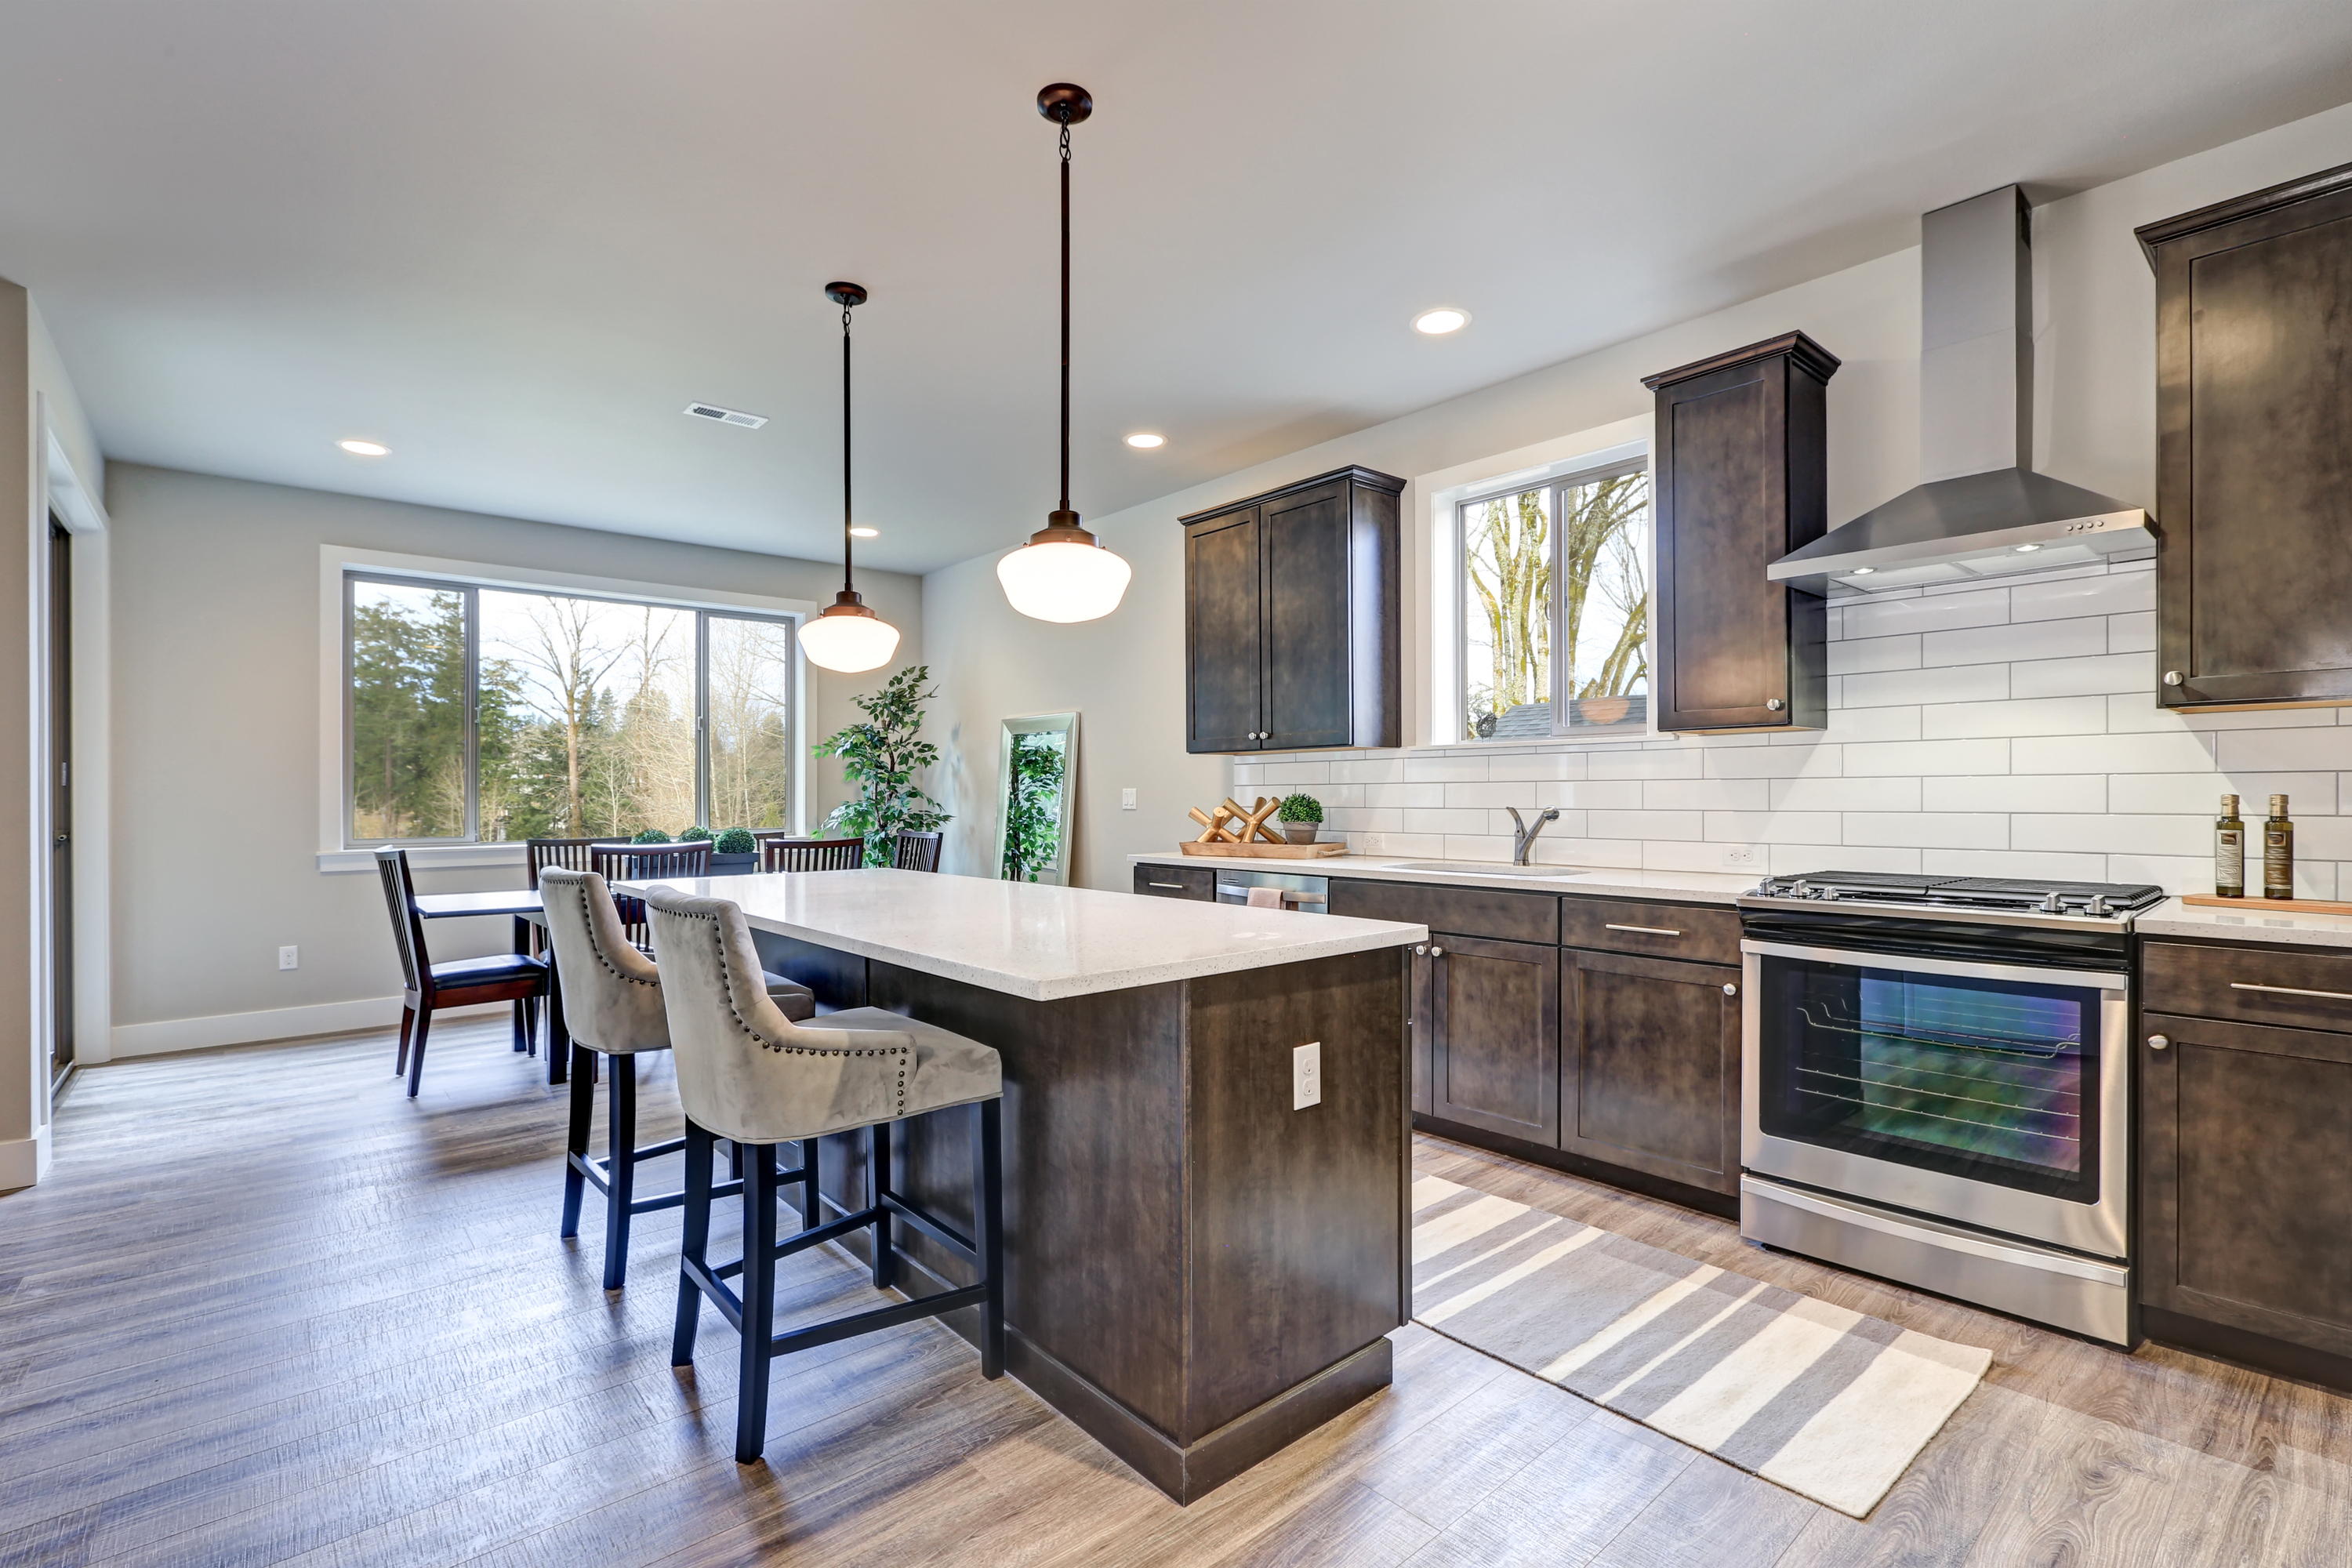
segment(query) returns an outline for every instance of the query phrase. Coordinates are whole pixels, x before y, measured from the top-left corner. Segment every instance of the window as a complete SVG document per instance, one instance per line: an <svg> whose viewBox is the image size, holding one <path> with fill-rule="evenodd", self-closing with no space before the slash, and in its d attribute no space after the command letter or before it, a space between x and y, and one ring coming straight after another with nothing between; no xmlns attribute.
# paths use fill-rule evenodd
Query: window
<svg viewBox="0 0 2352 1568"><path fill-rule="evenodd" d="M1647 728L1649 587L1646 575L1648 483L1645 467L1637 460L1463 502L1458 513L1462 547L1463 708L1465 740L1522 740Z"/></svg>
<svg viewBox="0 0 2352 1568"><path fill-rule="evenodd" d="M345 573L347 842L519 840L533 837L607 837L699 825L771 829L791 826L794 624L786 619L566 595Z"/></svg>

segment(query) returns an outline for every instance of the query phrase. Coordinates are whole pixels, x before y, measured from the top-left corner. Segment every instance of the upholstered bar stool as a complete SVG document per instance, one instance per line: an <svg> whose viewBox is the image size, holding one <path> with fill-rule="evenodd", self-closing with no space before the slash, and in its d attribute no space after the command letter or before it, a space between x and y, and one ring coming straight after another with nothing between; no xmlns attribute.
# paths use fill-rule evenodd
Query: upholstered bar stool
<svg viewBox="0 0 2352 1568"><path fill-rule="evenodd" d="M1001 1215L1001 1064L997 1051L939 1027L869 1007L826 1015L823 1027L798 1026L767 999L750 927L735 903L653 888L646 894L687 1123L688 1184L673 1365L691 1363L702 1300L708 1299L740 1333L737 1461L754 1463L763 1451L771 1361L778 1356L971 1306L982 1308L981 1375L1000 1377L1003 1360ZM782 1258L864 1227L873 1230L875 1287L890 1284L893 1220L906 1220L975 1267L979 1283L775 1333L774 1265ZM887 1159L890 1122L965 1104L975 1107L974 1230L970 1237L890 1189ZM871 1187L867 1207L817 1225L814 1141L824 1134L868 1129ZM708 1259L714 1138L724 1136L744 1148L742 1259L713 1266ZM778 1243L776 1197L784 1181L803 1184L803 1230ZM780 1173L774 1145L801 1142L802 1168ZM721 1281L740 1275L740 1296Z"/></svg>
<svg viewBox="0 0 2352 1568"><path fill-rule="evenodd" d="M635 1054L670 1048L659 971L632 942L603 876L551 866L540 872L540 888L572 1047L571 1110L561 1237L576 1237L585 1184L594 1185L607 1199L604 1289L617 1289L625 1284L631 1217L680 1205L686 1197L682 1190L643 1199L635 1195L635 1165L687 1147L684 1138L641 1147L635 1146ZM602 1162L588 1153L598 1055L614 1059L608 1092L608 1153ZM814 997L807 988L779 975L761 973L761 985L773 1005L788 1018L814 1016ZM740 1148L731 1151L732 1163L740 1168Z"/></svg>

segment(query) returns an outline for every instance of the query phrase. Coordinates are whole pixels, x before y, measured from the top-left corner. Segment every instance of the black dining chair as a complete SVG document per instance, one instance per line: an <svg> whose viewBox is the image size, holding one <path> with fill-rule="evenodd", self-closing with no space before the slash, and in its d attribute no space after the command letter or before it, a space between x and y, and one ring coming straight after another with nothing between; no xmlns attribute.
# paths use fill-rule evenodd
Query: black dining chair
<svg viewBox="0 0 2352 1568"><path fill-rule="evenodd" d="M676 843L634 844L604 841L590 845L587 869L602 876L610 883L709 876L712 841L694 840ZM643 900L615 893L615 903L631 943L648 952L651 942Z"/></svg>
<svg viewBox="0 0 2352 1568"><path fill-rule="evenodd" d="M509 1001L514 1004L514 1036L518 1050L527 1043L536 1004L549 993L549 969L544 960L521 952L435 963L430 960L405 851L385 847L375 853L403 972L404 1007L395 1073L406 1072L408 1098L419 1094L422 1067L432 1016L436 1009Z"/></svg>
<svg viewBox="0 0 2352 1568"><path fill-rule="evenodd" d="M865 839L853 837L837 839L769 839L762 843L762 871L770 873L861 868L865 860Z"/></svg>
<svg viewBox="0 0 2352 1568"><path fill-rule="evenodd" d="M900 831L896 836L895 868L900 869L929 872L937 872L944 837L940 831Z"/></svg>

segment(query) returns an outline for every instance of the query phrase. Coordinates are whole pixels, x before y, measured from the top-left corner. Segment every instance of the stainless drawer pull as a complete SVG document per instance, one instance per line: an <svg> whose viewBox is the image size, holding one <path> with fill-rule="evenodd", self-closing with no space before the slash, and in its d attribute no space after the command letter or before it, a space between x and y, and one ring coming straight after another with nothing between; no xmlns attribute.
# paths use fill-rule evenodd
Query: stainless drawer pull
<svg viewBox="0 0 2352 1568"><path fill-rule="evenodd" d="M2352 1001L2352 993L2282 986L2246 983L2231 983L2231 989Z"/></svg>
<svg viewBox="0 0 2352 1568"><path fill-rule="evenodd" d="M1678 937L1685 933L1678 930L1615 923L1604 923L1604 929L1614 931L1674 937Z"/></svg>
<svg viewBox="0 0 2352 1568"><path fill-rule="evenodd" d="M1189 890L1186 885L1154 881L1147 885L1156 889L1174 890Z"/></svg>

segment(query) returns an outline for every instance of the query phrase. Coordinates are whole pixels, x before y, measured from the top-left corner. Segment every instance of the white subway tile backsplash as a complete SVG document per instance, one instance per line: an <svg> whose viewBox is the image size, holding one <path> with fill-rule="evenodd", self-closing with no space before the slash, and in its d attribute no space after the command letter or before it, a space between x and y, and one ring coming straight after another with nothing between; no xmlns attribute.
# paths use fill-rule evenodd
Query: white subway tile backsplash
<svg viewBox="0 0 2352 1568"><path fill-rule="evenodd" d="M2105 725L2106 703L2100 696L1927 705L1921 709L1922 737L1927 739L2043 735L2077 735L2101 732Z"/></svg>
<svg viewBox="0 0 2352 1568"><path fill-rule="evenodd" d="M1533 783L1515 781L1503 783L1487 782L1449 783L1443 785L1444 805L1451 807L1476 807L1494 808L1507 806L1526 808L1535 805L1537 791Z"/></svg>
<svg viewBox="0 0 2352 1568"><path fill-rule="evenodd" d="M1844 773L1849 778L1876 775L1923 775L1928 773L1998 773L2011 771L2011 742L2005 739L1974 739L1852 744L1844 746Z"/></svg>
<svg viewBox="0 0 2352 1568"><path fill-rule="evenodd" d="M1916 706L1837 710L1829 714L1828 737L1837 742L1880 742L1920 740L1921 736L1921 715ZM1778 739L1788 744L1812 743L1817 737L1793 735Z"/></svg>
<svg viewBox="0 0 2352 1568"><path fill-rule="evenodd" d="M1833 675L1919 668L1921 661L1921 640L1917 634L1834 642L1828 645L1827 670Z"/></svg>
<svg viewBox="0 0 2352 1568"><path fill-rule="evenodd" d="M1913 848L1847 846L1832 849L1805 846L1774 846L1769 849L1770 873L1780 877L1826 870L1883 872L1911 875L1920 872L1922 851Z"/></svg>
<svg viewBox="0 0 2352 1568"><path fill-rule="evenodd" d="M2193 814L2210 816L2218 813L2221 794L2239 794L2244 816L2263 815L2270 793L2287 793L2295 816L2334 816L2337 810L2338 775L2328 773L2184 773L2116 774L2111 779L2107 809L2121 813Z"/></svg>
<svg viewBox="0 0 2352 1568"><path fill-rule="evenodd" d="M1706 840L1727 844L1799 844L1837 845L1843 842L1843 816L1837 812L1711 811L1705 814L1704 831Z"/></svg>
<svg viewBox="0 0 2352 1568"><path fill-rule="evenodd" d="M2185 816L2083 815L2050 815L2018 813L2011 817L2011 847L2021 849L2182 856L2211 853L2211 823L2208 817Z"/></svg>
<svg viewBox="0 0 2352 1568"><path fill-rule="evenodd" d="M1512 856L1513 842L1509 835L1496 836L1475 833L1465 834L1446 833L1442 839L1443 848L1437 852L1443 858L1500 862L1507 862Z"/></svg>
<svg viewBox="0 0 2352 1568"><path fill-rule="evenodd" d="M1444 756L1415 756L1405 759L1403 779L1410 783L1439 783L1461 781L1480 781L1487 778L1488 759L1481 755L1447 755Z"/></svg>
<svg viewBox="0 0 2352 1568"><path fill-rule="evenodd" d="M1326 823L1332 830L1349 833L1363 832L1399 832L1405 827L1404 813L1400 809L1336 806L1326 804Z"/></svg>
<svg viewBox="0 0 2352 1568"><path fill-rule="evenodd" d="M1693 843L1649 841L1643 845L1642 868L1652 870L1734 872L1748 870L1751 867L1729 865L1727 851L1733 847L1720 843ZM1748 847L1761 851L1765 847L1759 845Z"/></svg>
<svg viewBox="0 0 2352 1568"><path fill-rule="evenodd" d="M1922 780L1915 776L1876 776L1869 777L1813 778L1774 781L1769 804L1773 811L1822 812L1867 811L1903 812L1922 810Z"/></svg>
<svg viewBox="0 0 2352 1568"><path fill-rule="evenodd" d="M1335 759L1332 765L1332 781L1366 784L1391 784L1402 782L1405 778L1403 759L1396 756Z"/></svg>
<svg viewBox="0 0 2352 1568"><path fill-rule="evenodd" d="M2011 845L2011 817L2000 813L1846 813L1844 818L1845 841L1848 845L1916 847L2004 848Z"/></svg>
<svg viewBox="0 0 2352 1568"><path fill-rule="evenodd" d="M1922 639L1923 666L1972 665L1995 661L2006 663L2105 654L2108 650L2105 621L2103 616L1968 628L1927 634Z"/></svg>
<svg viewBox="0 0 2352 1568"><path fill-rule="evenodd" d="M1325 784L1329 781L1331 764L1326 761L1312 762L1264 763L1257 768L1256 784L1261 786L1283 786L1287 789Z"/></svg>
<svg viewBox="0 0 2352 1568"><path fill-rule="evenodd" d="M2352 861L2352 817L2302 816L2302 808L2289 803L2295 826L2294 849L2298 864L2306 859L2315 861ZM2266 803L2251 803L2244 815L2250 819L2267 811ZM2252 841L2254 824L2250 820L2249 859L2252 858L2254 846Z"/></svg>
<svg viewBox="0 0 2352 1568"><path fill-rule="evenodd" d="M2213 768L2213 756L2205 736L2193 732L2177 732L2074 737L2024 737L2011 742L2011 772L2081 773L2084 773L2206 772Z"/></svg>
<svg viewBox="0 0 2352 1568"><path fill-rule="evenodd" d="M1694 746L1679 748L1596 753L1591 757L1588 777L1594 781L1639 779L1695 778L1701 776L1705 753Z"/></svg>
<svg viewBox="0 0 2352 1568"><path fill-rule="evenodd" d="M1729 752L1708 752L1706 761L1706 775L1717 778L1761 778L1773 779L1809 776L1836 776L1842 767L1842 752L1837 743L1819 741L1810 746L1761 746Z"/></svg>
<svg viewBox="0 0 2352 1568"><path fill-rule="evenodd" d="M1642 807L1643 781L1629 779L1625 780L1579 781L1537 784L1533 802L1538 806L1556 806L1566 808L1629 810Z"/></svg>
<svg viewBox="0 0 2352 1568"><path fill-rule="evenodd" d="M1839 616L1842 638L1852 639L1933 632L1962 627L2003 624L2010 619L2010 589L1984 589L1929 597L1875 597L1849 601L1842 605Z"/></svg>
<svg viewBox="0 0 2352 1568"><path fill-rule="evenodd" d="M1651 780L1642 784L1642 805L1649 810L1763 811L1769 804L1769 781L1765 779L1701 779L1694 780Z"/></svg>
<svg viewBox="0 0 2352 1568"><path fill-rule="evenodd" d="M1616 868L1637 868L1642 865L1640 839L1606 839L1555 837L1549 830L1538 841L1531 858L1538 864Z"/></svg>
<svg viewBox="0 0 2352 1568"><path fill-rule="evenodd" d="M2112 854L2106 857L2107 869L2105 879L2130 884L2151 883L2176 894L2194 892L2208 893L2213 892L2213 864L2210 851L2195 856L2173 857L2145 853ZM2332 874L2326 879L2332 886Z"/></svg>
<svg viewBox="0 0 2352 1568"><path fill-rule="evenodd" d="M1980 877L2030 877L2095 881L2105 879L2106 857L2101 854L2013 850L1932 848L1921 851L1920 871L1927 875Z"/></svg>
<svg viewBox="0 0 2352 1568"><path fill-rule="evenodd" d="M1931 812L2102 812L2109 809L2109 777L2104 774L2071 775L2014 774L1992 776L1965 775L1940 776L1921 780L1920 808Z"/></svg>
<svg viewBox="0 0 2352 1568"><path fill-rule="evenodd" d="M1703 815L1698 811L1642 810L1634 811L1594 811L1589 815L1590 832L1593 837L1612 838L1693 840L1703 837Z"/></svg>
<svg viewBox="0 0 2352 1568"><path fill-rule="evenodd" d="M2101 575L2020 584L2011 589L2010 619L2020 622L2152 611L2154 606L2154 573L2148 569L2112 571Z"/></svg>
<svg viewBox="0 0 2352 1568"><path fill-rule="evenodd" d="M1578 780L1587 777L1588 757L1580 752L1493 758L1489 763L1487 778L1500 782L1538 782Z"/></svg>
<svg viewBox="0 0 2352 1568"><path fill-rule="evenodd" d="M1482 808L1449 808L1421 809L1413 813L1411 826L1416 832L1446 835L1486 835L1492 832L1488 812Z"/></svg>
<svg viewBox="0 0 2352 1568"><path fill-rule="evenodd" d="M2003 662L1853 675L1842 678L1832 685L1842 685L1843 699L1832 698L1832 702L1847 709L2002 700L2010 697L2010 667Z"/></svg>
<svg viewBox="0 0 2352 1568"><path fill-rule="evenodd" d="M2012 695L2019 698L2057 697L2152 690L2156 679L2153 655L2144 652L2129 652L2021 663L2012 667Z"/></svg>
<svg viewBox="0 0 2352 1568"><path fill-rule="evenodd" d="M2215 736L2217 759L2223 771L2294 772L2352 769L2352 731L2340 727L2222 731Z"/></svg>
<svg viewBox="0 0 2352 1568"><path fill-rule="evenodd" d="M2108 648L2110 653L2152 652L2157 646L2155 616L2152 610L2111 616L2108 619Z"/></svg>

